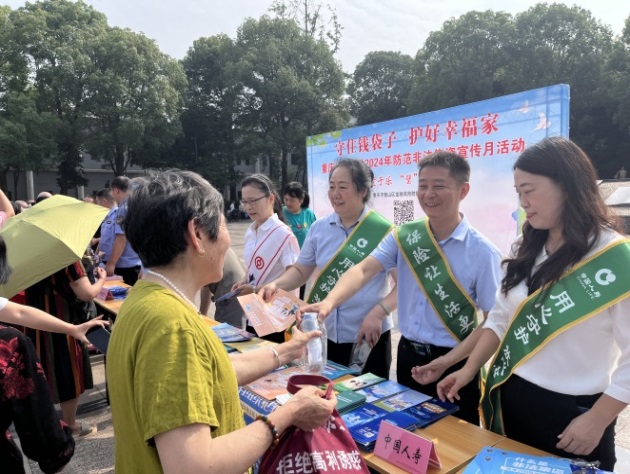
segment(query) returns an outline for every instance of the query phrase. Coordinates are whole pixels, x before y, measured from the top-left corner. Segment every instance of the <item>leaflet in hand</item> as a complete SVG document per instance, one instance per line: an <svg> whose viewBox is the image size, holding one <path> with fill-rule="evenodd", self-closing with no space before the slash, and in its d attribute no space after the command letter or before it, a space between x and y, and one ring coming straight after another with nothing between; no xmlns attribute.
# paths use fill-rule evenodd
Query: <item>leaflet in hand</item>
<svg viewBox="0 0 630 474"><path fill-rule="evenodd" d="M295 322L297 312L305 303L290 293L280 289L274 294L269 302L265 302L260 295L253 293L243 296L236 297L240 304L251 325L255 329L258 336L262 336L286 330L289 326Z"/></svg>

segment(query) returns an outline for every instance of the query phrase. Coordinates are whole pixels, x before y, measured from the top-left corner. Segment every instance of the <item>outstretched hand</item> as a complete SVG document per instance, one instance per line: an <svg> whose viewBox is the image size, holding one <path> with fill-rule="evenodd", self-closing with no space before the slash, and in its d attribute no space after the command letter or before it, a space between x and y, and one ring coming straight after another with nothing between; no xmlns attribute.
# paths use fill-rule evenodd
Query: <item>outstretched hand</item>
<svg viewBox="0 0 630 474"><path fill-rule="evenodd" d="M298 321L301 321L302 314L309 313L317 313L319 321L323 321L327 318L334 308L324 300L317 303L310 304L303 306L299 309L298 316Z"/></svg>
<svg viewBox="0 0 630 474"><path fill-rule="evenodd" d="M441 381L437 386L437 393L440 400L444 401L447 399L452 403L456 400L461 400L458 391L472 381L475 375L476 374L465 367L450 374Z"/></svg>
<svg viewBox="0 0 630 474"><path fill-rule="evenodd" d="M437 381L449 366L444 362L442 357L440 357L423 366L417 366L412 368L412 378L420 384L425 385Z"/></svg>
<svg viewBox="0 0 630 474"><path fill-rule="evenodd" d="M107 321L102 321L103 315L97 317L92 319L91 320L80 325L74 326L73 334L69 334L74 338L83 342L89 345L89 342L86 336L87 332L91 329L96 326L107 327L111 324Z"/></svg>

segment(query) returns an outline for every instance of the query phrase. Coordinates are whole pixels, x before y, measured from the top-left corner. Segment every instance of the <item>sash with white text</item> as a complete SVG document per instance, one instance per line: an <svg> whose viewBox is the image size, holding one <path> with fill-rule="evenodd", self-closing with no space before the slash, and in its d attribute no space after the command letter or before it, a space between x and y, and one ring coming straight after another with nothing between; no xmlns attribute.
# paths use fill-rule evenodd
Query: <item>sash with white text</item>
<svg viewBox="0 0 630 474"><path fill-rule="evenodd" d="M319 274L307 298L307 303L316 303L322 301L332 289L345 271L361 261L373 251L392 228L391 222L373 210L369 210L356 226L335 254L324 267Z"/></svg>
<svg viewBox="0 0 630 474"><path fill-rule="evenodd" d="M630 262L630 240L620 240L609 245L575 266L550 287L537 290L521 303L504 336L492 362L487 378L485 391L481 403L485 427L499 434L504 434L503 423L500 404L500 386L506 382L515 369L535 355L542 347L560 333L619 302L630 295L630 280L626 277ZM543 301L537 301L538 297L546 288L547 293Z"/></svg>
<svg viewBox="0 0 630 474"><path fill-rule="evenodd" d="M395 234L397 243L418 284L422 290L436 313L454 338L459 341L464 339L477 327L476 305L454 276L449 265L446 257L442 252L430 229L428 219L426 218L404 224L397 228Z"/></svg>

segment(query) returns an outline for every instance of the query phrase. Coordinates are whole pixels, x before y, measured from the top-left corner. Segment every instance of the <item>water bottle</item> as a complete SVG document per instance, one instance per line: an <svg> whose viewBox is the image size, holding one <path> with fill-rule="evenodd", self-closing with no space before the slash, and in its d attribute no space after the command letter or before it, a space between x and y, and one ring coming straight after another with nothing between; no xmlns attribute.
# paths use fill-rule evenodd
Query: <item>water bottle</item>
<svg viewBox="0 0 630 474"><path fill-rule="evenodd" d="M354 343L351 357L349 367L354 372L358 374L362 373L368 358L371 352L372 348L368 342L364 339L359 343Z"/></svg>
<svg viewBox="0 0 630 474"><path fill-rule="evenodd" d="M316 313L304 313L298 329L303 332L309 332L314 330L318 330L322 333L320 337L311 339L307 344L305 348L305 354L300 361L300 365L304 366L307 371L311 373L322 373L325 368L327 360L327 336L324 322L320 323Z"/></svg>

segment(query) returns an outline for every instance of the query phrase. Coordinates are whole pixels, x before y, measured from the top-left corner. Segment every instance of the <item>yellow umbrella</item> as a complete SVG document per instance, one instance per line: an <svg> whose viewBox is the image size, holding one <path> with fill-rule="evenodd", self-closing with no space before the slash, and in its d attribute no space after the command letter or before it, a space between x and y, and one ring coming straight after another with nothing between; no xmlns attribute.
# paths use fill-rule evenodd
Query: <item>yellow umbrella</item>
<svg viewBox="0 0 630 474"><path fill-rule="evenodd" d="M9 298L76 261L81 259L95 232L109 211L101 206L84 202L67 196L57 195L44 200L23 212L9 219L0 232L6 243L8 262L13 270L6 285L0 285L0 295Z"/></svg>

